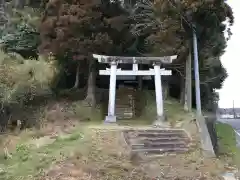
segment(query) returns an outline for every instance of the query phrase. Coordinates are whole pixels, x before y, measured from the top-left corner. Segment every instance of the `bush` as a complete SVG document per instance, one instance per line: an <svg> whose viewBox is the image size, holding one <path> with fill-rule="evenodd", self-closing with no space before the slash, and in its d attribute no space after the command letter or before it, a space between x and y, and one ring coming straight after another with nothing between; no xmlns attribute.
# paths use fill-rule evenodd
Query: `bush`
<svg viewBox="0 0 240 180"><path fill-rule="evenodd" d="M44 58L40 57L37 59L28 59L26 60L19 55L15 53L7 54L0 50L0 101L4 104L10 104L14 103L23 104L37 96L45 95L51 93L51 84L58 72L57 65L53 59L49 60L45 60Z"/></svg>

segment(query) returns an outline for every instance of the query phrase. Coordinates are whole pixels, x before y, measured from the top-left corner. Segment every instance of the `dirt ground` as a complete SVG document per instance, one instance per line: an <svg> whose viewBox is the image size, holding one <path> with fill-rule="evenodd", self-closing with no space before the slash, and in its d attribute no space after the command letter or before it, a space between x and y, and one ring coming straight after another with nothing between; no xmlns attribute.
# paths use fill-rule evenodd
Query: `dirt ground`
<svg viewBox="0 0 240 180"><path fill-rule="evenodd" d="M224 171L224 166L222 162L217 159L204 159L199 148L196 124L190 119L176 123L176 126L186 129L192 137L193 147L188 153L171 156L164 156L156 158L142 158L138 155L132 154L130 149L126 143L122 133L122 129L131 128L137 128L128 126L124 127L122 126L94 125L79 121L71 113L66 118L66 113L60 104L45 112L45 122L40 129L25 130L19 133L5 135L1 135L0 140L0 180L15 180L19 179L30 180L36 179L37 180L161 180L216 180L221 179L217 176ZM10 156L7 156L4 149L7 149ZM148 126L141 126L142 129Z"/></svg>
<svg viewBox="0 0 240 180"><path fill-rule="evenodd" d="M85 151L80 150L75 152L73 156L56 164L48 169L40 180L46 179L53 180L57 179L62 180L68 179L75 180L93 180L97 179L102 180L113 180L117 179L126 180L149 180L155 179L178 180L194 180L198 179L205 180L215 180L220 179L218 176L223 169L222 164L216 159L204 159L198 149L185 154L172 156L167 156L151 159L145 158L141 160L139 156L133 157L123 138L121 131L117 130L89 129L87 132L91 134L91 143L86 142L85 147Z"/></svg>

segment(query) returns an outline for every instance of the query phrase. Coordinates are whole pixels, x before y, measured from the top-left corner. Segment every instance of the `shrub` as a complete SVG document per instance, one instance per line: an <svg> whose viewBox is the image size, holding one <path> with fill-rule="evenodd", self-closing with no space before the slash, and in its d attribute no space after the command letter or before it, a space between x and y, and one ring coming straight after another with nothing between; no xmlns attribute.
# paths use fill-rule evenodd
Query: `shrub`
<svg viewBox="0 0 240 180"><path fill-rule="evenodd" d="M15 103L22 104L32 99L36 96L40 96L45 95L51 92L51 84L58 72L58 69L54 59L47 59L40 57L37 59L28 59L26 60L19 55L15 53L7 54L0 50L0 101L4 104L8 104Z"/></svg>

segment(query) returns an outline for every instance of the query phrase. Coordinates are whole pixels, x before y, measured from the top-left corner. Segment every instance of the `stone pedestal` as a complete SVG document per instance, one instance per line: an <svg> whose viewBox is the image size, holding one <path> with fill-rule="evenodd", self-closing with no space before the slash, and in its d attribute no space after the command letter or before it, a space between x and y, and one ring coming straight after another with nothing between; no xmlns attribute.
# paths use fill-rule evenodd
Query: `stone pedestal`
<svg viewBox="0 0 240 180"><path fill-rule="evenodd" d="M155 121L153 122L153 126L158 127L165 128L169 128L170 126L169 122L166 121L166 117L167 116L164 115L156 117Z"/></svg>
<svg viewBox="0 0 240 180"><path fill-rule="evenodd" d="M107 123L116 123L116 116L106 116L104 122Z"/></svg>

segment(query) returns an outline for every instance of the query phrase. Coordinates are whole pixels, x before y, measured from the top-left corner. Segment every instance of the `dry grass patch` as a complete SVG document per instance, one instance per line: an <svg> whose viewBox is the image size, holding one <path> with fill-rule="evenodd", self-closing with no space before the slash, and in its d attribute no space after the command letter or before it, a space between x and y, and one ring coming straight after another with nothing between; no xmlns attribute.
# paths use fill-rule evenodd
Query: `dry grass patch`
<svg viewBox="0 0 240 180"><path fill-rule="evenodd" d="M221 173L223 169L222 163L215 159L203 159L198 147L185 154L173 156L165 156L153 159L149 158L139 159L141 157L133 157L129 148L126 144L122 134L122 128L108 128L96 127L92 128L87 126L83 127L76 126L72 131L67 133L56 136L53 142L44 141L47 142L40 146L32 146L33 142L43 141L44 137L34 141L30 139L26 143L18 144L13 152L11 159L1 159L0 168L0 179L9 180L15 180L17 176L27 180L37 179L35 180L119 180L151 180L157 177L164 180L189 180L187 179L215 180L219 179L217 175Z"/></svg>
<svg viewBox="0 0 240 180"><path fill-rule="evenodd" d="M77 150L74 155L65 161L60 162L56 165L50 168L40 180L46 179L59 180L69 179L76 180L74 179L87 180L85 179L94 180L107 180L105 179L113 180L117 179L122 180L148 180L157 178L167 180L189 180L193 179L210 180L217 180L221 178L218 175L222 173L224 167L222 163L216 159L204 159L198 147L185 154L179 154L175 156L165 156L157 158L153 158L135 159L139 157L132 158L130 150L125 143L120 130L108 128L102 129L97 129L95 126L93 129L89 129L87 133L89 139L85 139L84 147Z"/></svg>
<svg viewBox="0 0 240 180"><path fill-rule="evenodd" d="M124 143L122 136L120 131L114 131L95 129L89 129L87 133L89 140L85 139L84 147L80 148L75 152L74 156L65 161L59 163L58 165L51 167L41 179L64 180L64 179L81 180L107 180L105 179L114 180L120 179L122 180L126 179L137 180L150 180L151 178L147 176L142 166L136 166L132 164L130 157L130 152Z"/></svg>

